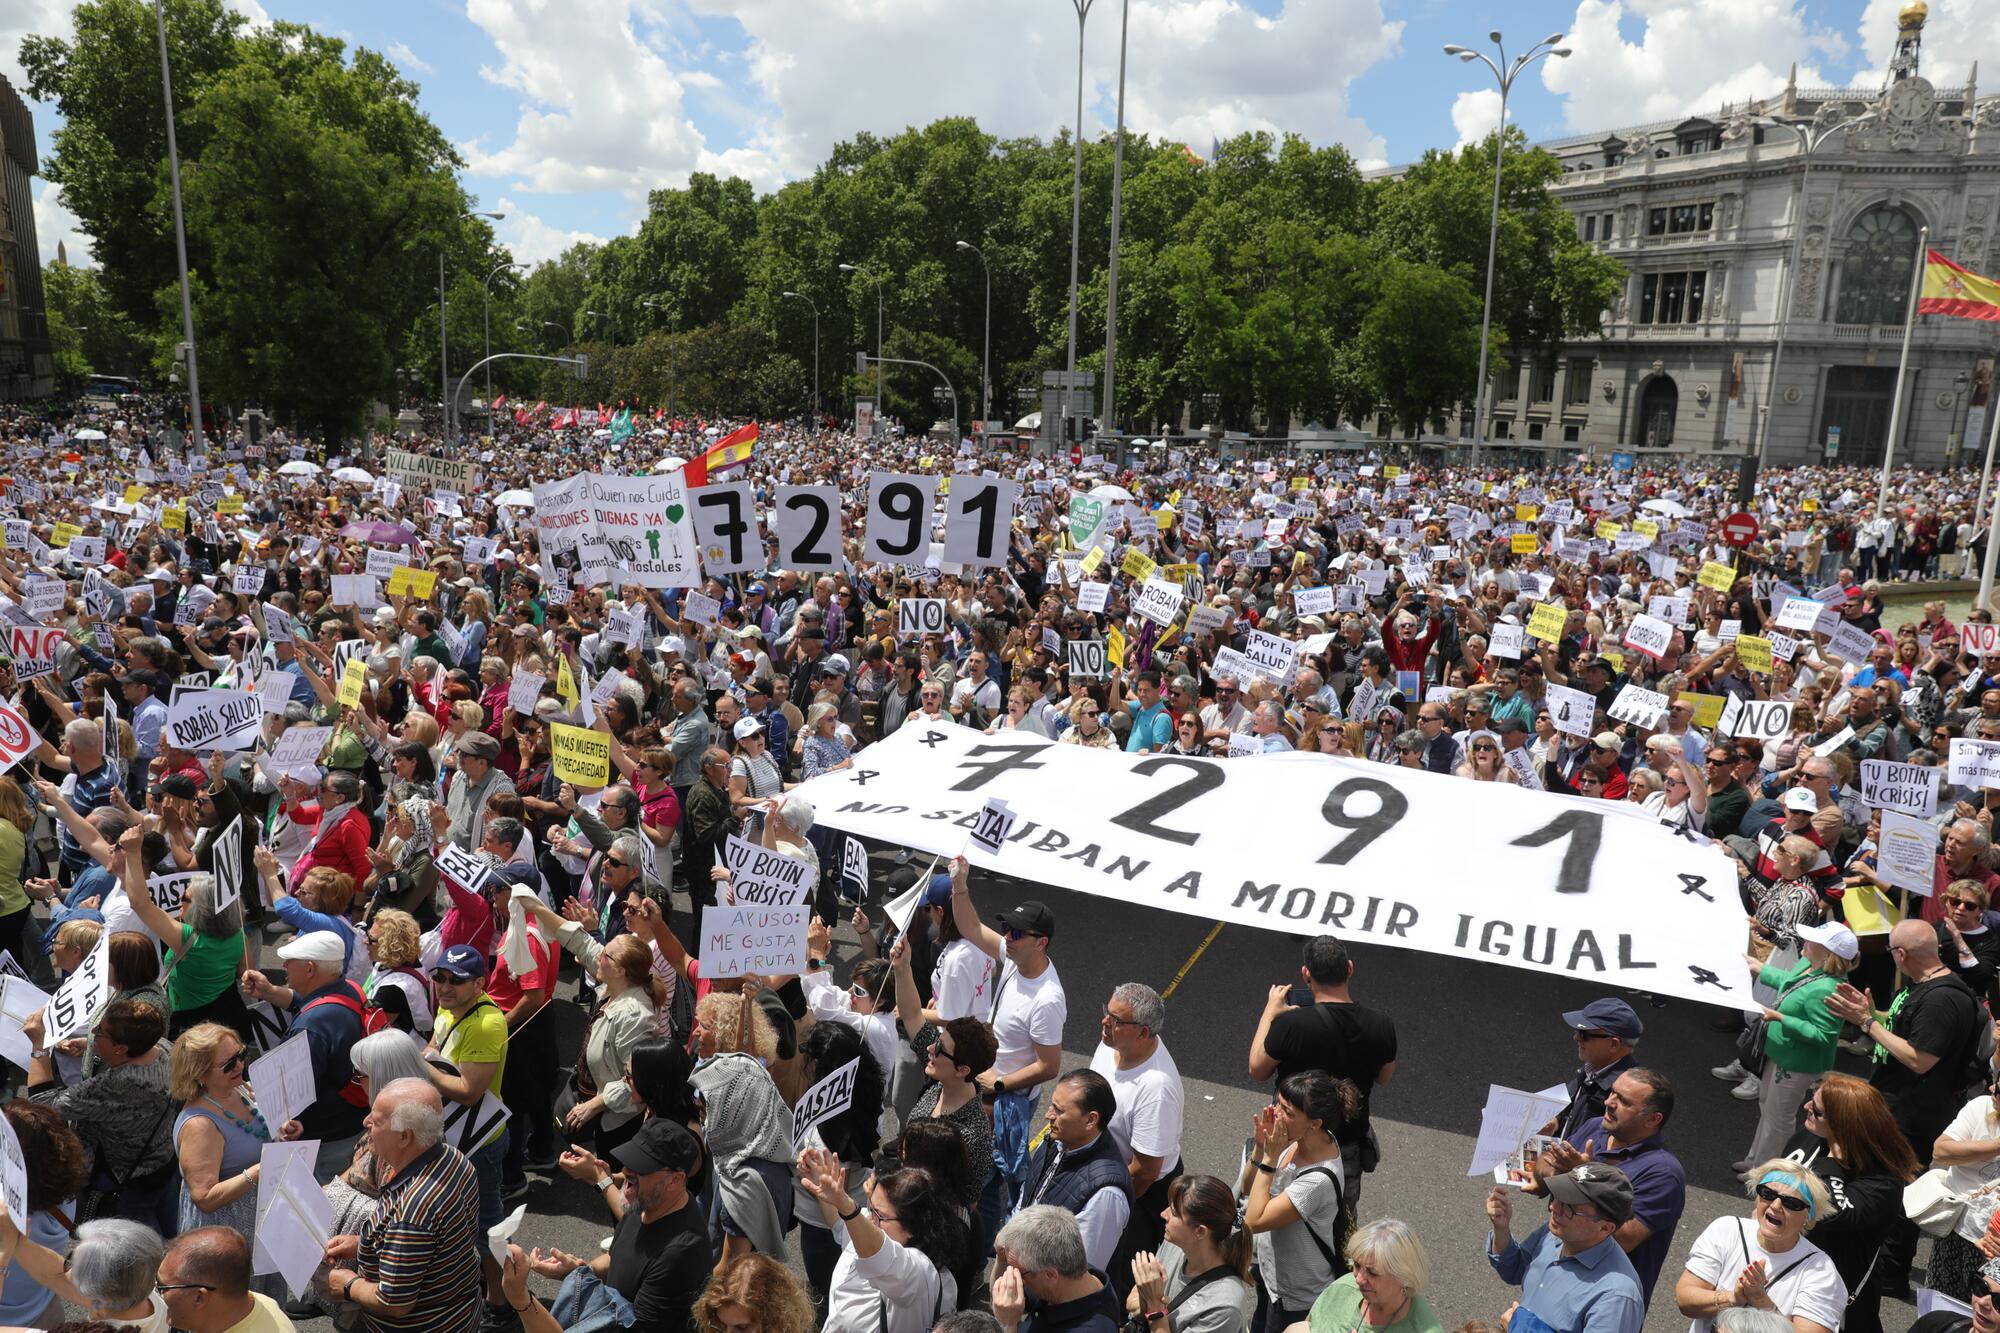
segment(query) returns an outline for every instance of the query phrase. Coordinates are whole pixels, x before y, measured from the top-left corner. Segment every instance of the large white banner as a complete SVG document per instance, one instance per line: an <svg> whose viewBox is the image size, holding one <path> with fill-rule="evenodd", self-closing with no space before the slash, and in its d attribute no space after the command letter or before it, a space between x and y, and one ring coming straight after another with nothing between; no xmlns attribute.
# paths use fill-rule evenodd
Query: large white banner
<svg viewBox="0 0 2000 1333"><path fill-rule="evenodd" d="M609 547L619 570L617 581L655 588L696 587L701 583L696 530L688 509L688 494L683 473L636 477L591 474L588 481L594 541Z"/></svg>
<svg viewBox="0 0 2000 1333"><path fill-rule="evenodd" d="M913 723L857 755L854 768L824 775L803 785L821 824L948 856L967 852L970 832L989 798L1005 800L1018 818L997 858L973 846L970 859L1022 878L1198 917L1352 939L1527 968L1740 1008L1750 996L1736 877L1728 856L1670 833L1628 804L1538 793L1332 756L1294 753L1262 756L1255 763L1164 755L1140 756Z"/></svg>

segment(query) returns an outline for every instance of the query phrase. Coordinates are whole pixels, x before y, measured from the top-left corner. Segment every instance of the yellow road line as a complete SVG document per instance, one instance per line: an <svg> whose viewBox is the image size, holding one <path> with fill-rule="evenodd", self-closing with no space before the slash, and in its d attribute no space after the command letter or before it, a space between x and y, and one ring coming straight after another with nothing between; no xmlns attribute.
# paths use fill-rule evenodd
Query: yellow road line
<svg viewBox="0 0 2000 1333"><path fill-rule="evenodd" d="M1163 1000L1171 998L1177 988L1222 931L1223 923L1217 922L1184 963L1160 995Z"/></svg>

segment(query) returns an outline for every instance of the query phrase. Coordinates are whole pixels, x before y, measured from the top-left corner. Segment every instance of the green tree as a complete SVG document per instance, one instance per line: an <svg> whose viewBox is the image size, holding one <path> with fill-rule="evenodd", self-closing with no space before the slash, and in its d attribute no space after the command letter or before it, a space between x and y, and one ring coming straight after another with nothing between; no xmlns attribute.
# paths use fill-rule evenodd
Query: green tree
<svg viewBox="0 0 2000 1333"><path fill-rule="evenodd" d="M1414 431L1437 421L1462 399L1477 373L1481 297L1464 279L1439 268L1384 256L1377 267L1379 294L1362 323L1355 343L1382 406L1404 431Z"/></svg>
<svg viewBox="0 0 2000 1333"><path fill-rule="evenodd" d="M59 374L72 381L93 373L146 378L150 349L139 329L114 306L99 269L55 263L43 268L43 289L54 358Z"/></svg>

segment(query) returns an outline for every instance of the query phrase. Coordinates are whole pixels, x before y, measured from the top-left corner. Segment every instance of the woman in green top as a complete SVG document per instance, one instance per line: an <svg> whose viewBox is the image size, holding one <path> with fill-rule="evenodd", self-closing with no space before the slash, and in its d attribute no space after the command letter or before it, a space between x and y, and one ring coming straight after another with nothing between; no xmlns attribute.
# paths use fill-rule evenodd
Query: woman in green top
<svg viewBox="0 0 2000 1333"><path fill-rule="evenodd" d="M27 932L31 922L30 904L22 879L27 831L33 826L34 814L13 777L0 776L0 944L24 969L30 956L27 951Z"/></svg>
<svg viewBox="0 0 2000 1333"><path fill-rule="evenodd" d="M1312 1304L1306 1321L1311 1333L1359 1333L1363 1330L1379 1330L1383 1333L1443 1333L1442 1325L1421 1292L1428 1275L1427 1259L1413 1228L1398 1219L1381 1219L1358 1226L1344 1249L1352 1270L1327 1287Z"/></svg>
<svg viewBox="0 0 2000 1333"><path fill-rule="evenodd" d="M213 905L217 886L212 875L196 874L187 881L178 919L160 908L149 893L142 853L145 831L137 825L120 836L119 847L124 852L120 880L132 908L146 928L165 943L173 960L168 979L168 997L172 1012L170 1030L175 1036L203 1022L218 1022L235 1030L246 1045L251 1041L249 1014L237 982L248 963L240 900L218 910Z"/></svg>
<svg viewBox="0 0 2000 1333"><path fill-rule="evenodd" d="M1797 1111L1817 1080L1834 1067L1842 1020L1823 1003L1853 968L1859 952L1857 937L1844 923L1796 926L1804 958L1789 970L1751 964L1758 982L1777 991L1776 1002L1763 1008L1765 1065L1758 1083L1759 1121L1739 1171L1778 1156L1794 1130Z"/></svg>

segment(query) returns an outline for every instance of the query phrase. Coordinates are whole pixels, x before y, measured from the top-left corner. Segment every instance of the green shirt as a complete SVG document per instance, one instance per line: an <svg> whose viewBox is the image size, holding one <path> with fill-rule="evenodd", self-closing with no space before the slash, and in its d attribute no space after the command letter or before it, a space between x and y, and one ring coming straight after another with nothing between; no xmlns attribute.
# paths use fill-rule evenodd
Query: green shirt
<svg viewBox="0 0 2000 1333"><path fill-rule="evenodd" d="M1761 969L1756 980L1780 993L1774 1006L1781 1018L1767 1025L1764 1040L1765 1055L1782 1071L1818 1074L1833 1070L1837 1053L1837 1042L1843 1021L1827 1009L1824 1002L1840 985L1840 979L1820 970L1803 958L1788 971L1768 966ZM1898 993L1898 1003L1907 992Z"/></svg>
<svg viewBox="0 0 2000 1333"><path fill-rule="evenodd" d="M1322 1292L1310 1308L1307 1321L1311 1333L1350 1333L1353 1329L1365 1333L1443 1333L1443 1326L1421 1293L1413 1294L1408 1308L1401 1319L1378 1330L1375 1326L1366 1324L1361 1315L1361 1294L1352 1273L1340 1278Z"/></svg>
<svg viewBox="0 0 2000 1333"><path fill-rule="evenodd" d="M225 937L217 937L199 933L186 923L181 923L180 928L185 950L173 964L168 980L168 994L171 1007L176 1012L192 1010L215 1001L236 983L244 948L242 930Z"/></svg>
<svg viewBox="0 0 2000 1333"><path fill-rule="evenodd" d="M28 909L29 902L21 877L26 845L25 833L10 820L0 819L0 915L10 915Z"/></svg>

